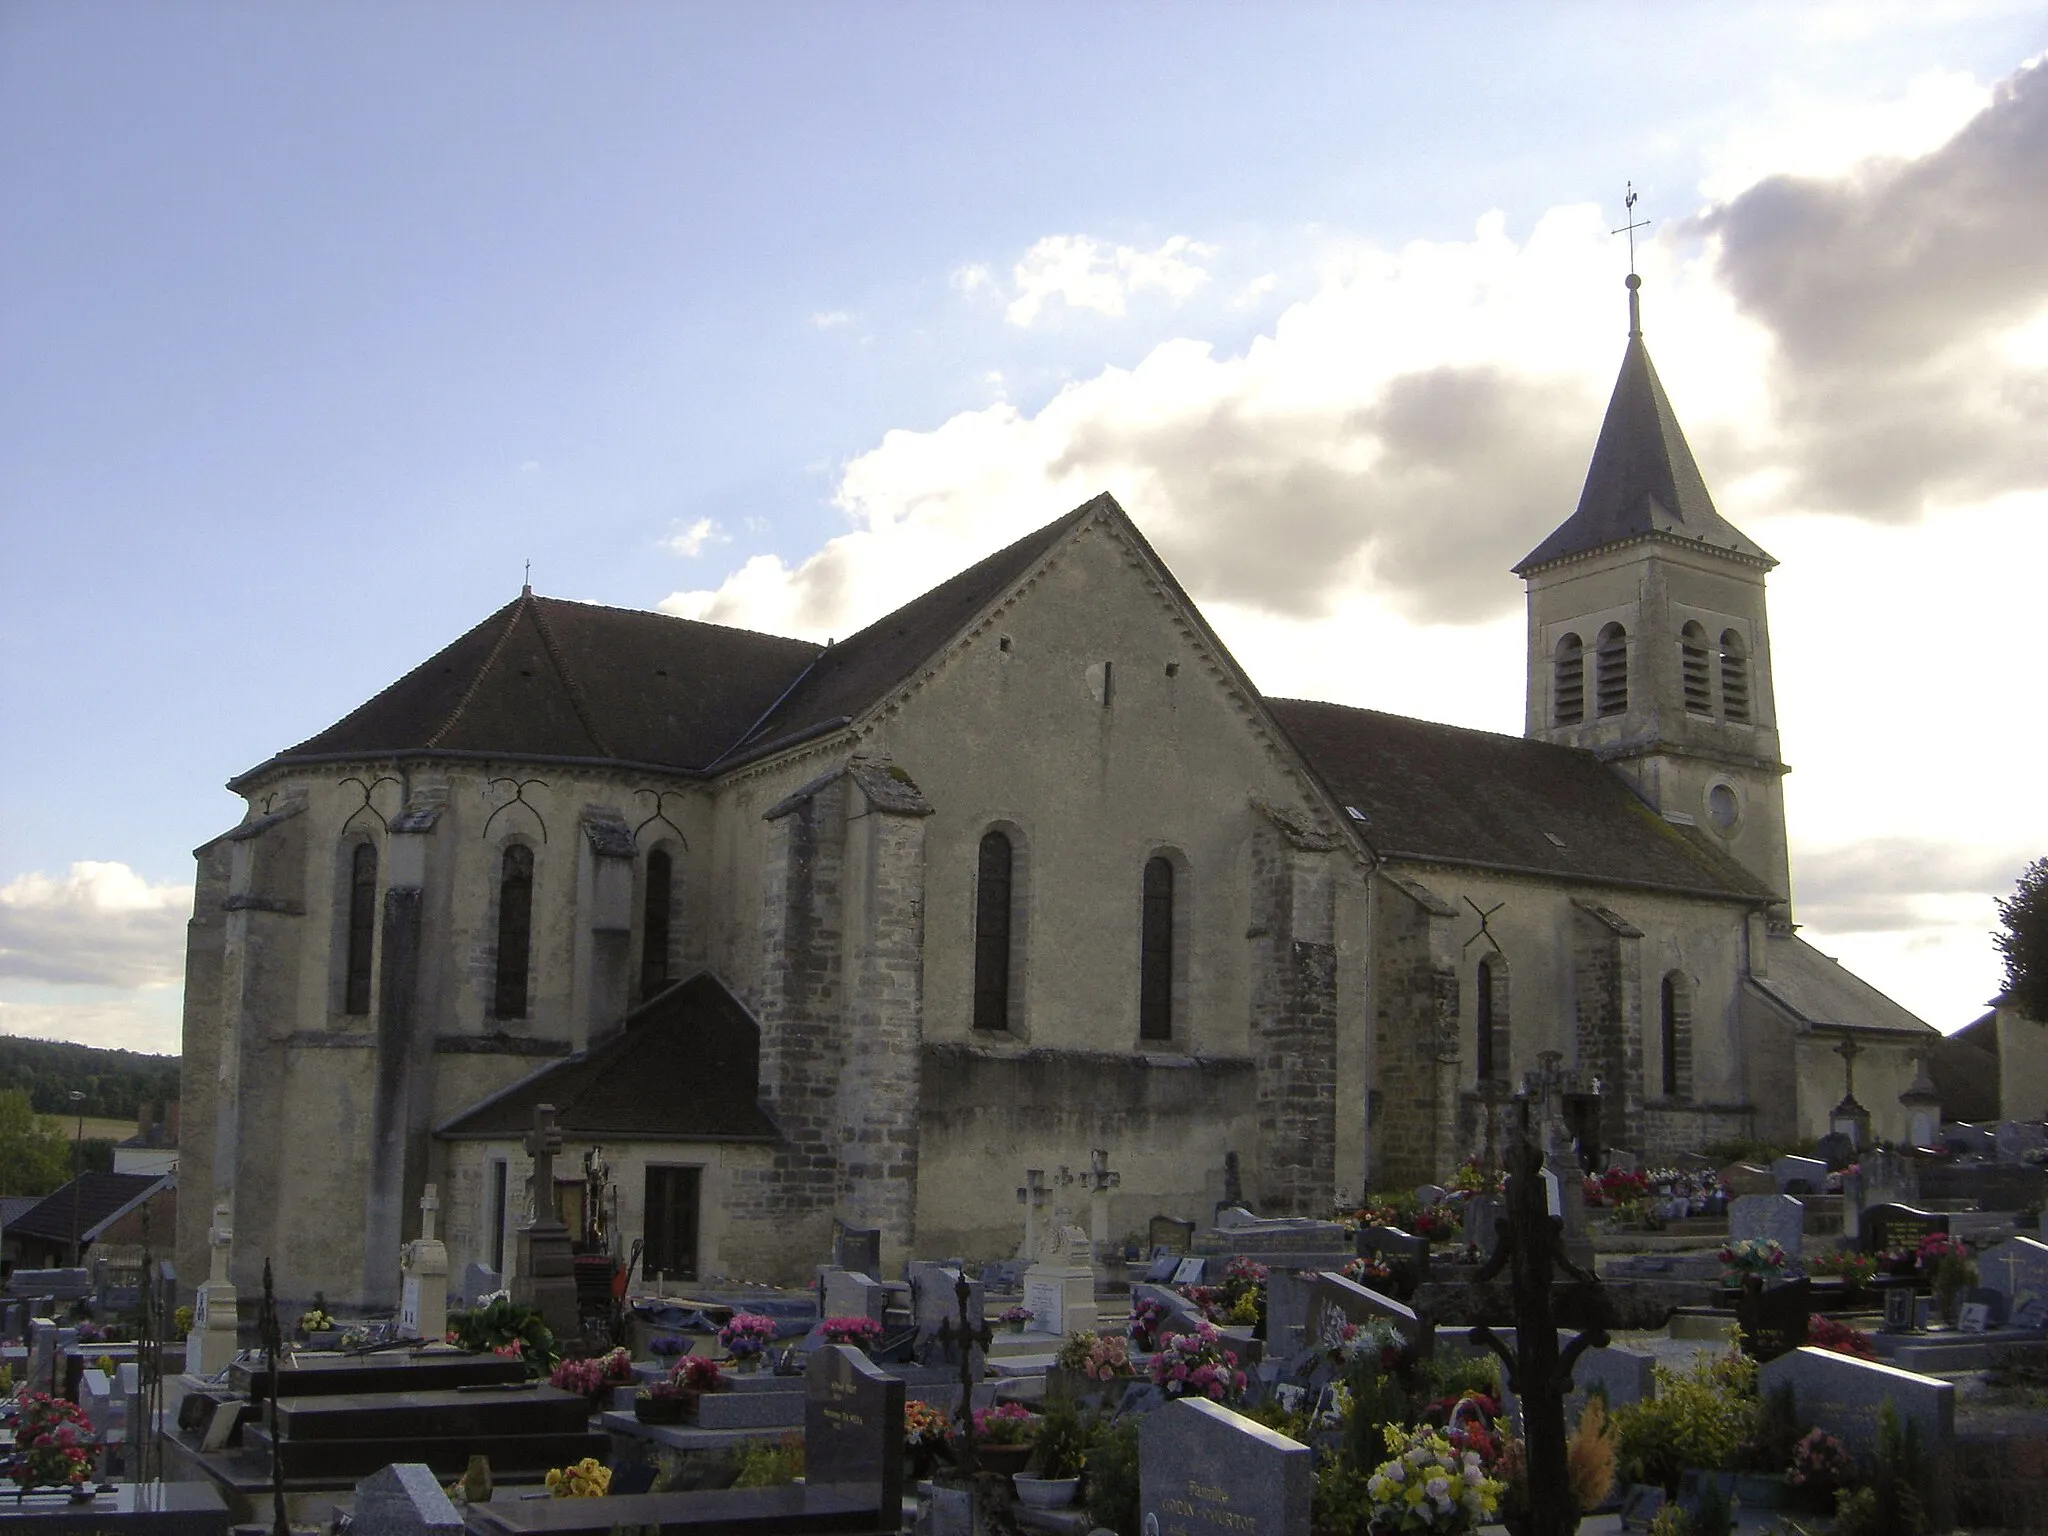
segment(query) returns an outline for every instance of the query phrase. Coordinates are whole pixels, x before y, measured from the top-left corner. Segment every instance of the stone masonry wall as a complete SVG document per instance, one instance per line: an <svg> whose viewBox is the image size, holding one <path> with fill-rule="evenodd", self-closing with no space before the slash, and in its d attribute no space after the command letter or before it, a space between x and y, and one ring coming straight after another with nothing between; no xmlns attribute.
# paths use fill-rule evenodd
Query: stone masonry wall
<svg viewBox="0 0 2048 1536"><path fill-rule="evenodd" d="M1334 1195L1335 1141L1337 953L1334 938L1335 879L1330 864L1333 839L1311 837L1273 816L1254 833L1251 850L1253 899L1250 1038L1257 1077L1259 1153L1255 1201L1261 1215L1326 1215Z"/></svg>
<svg viewBox="0 0 2048 1536"><path fill-rule="evenodd" d="M1377 913L1374 1107L1371 1124L1373 1155L1370 1183L1376 1189L1406 1189L1448 1173L1455 1159L1458 987L1450 928L1454 910L1414 883L1389 878L1383 887Z"/></svg>
<svg viewBox="0 0 2048 1536"><path fill-rule="evenodd" d="M1598 1074L1604 1087L1600 1105L1602 1143L1609 1147L1641 1148L1643 1135L1643 1077L1641 932L1609 909L1577 902L1572 924L1574 970L1576 1064L1582 1073Z"/></svg>

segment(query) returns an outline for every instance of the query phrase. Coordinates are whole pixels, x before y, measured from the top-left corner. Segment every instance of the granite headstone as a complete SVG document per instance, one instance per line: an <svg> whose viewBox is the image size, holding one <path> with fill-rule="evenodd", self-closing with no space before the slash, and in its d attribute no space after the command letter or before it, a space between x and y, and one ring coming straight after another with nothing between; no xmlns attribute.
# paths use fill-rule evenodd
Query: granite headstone
<svg viewBox="0 0 2048 1536"><path fill-rule="evenodd" d="M1759 1372L1758 1391L1766 1399L1782 1385L1792 1387L1796 1417L1835 1436L1853 1456L1868 1459L1876 1452L1880 1411L1889 1403L1900 1422L1916 1424L1928 1471L1923 1487L1936 1530L1946 1531L1954 1525L1954 1436L1956 1387L1950 1382L1808 1345L1764 1364Z"/></svg>
<svg viewBox="0 0 2048 1536"><path fill-rule="evenodd" d="M805 1479L809 1485L875 1485L878 1509L891 1518L889 1529L900 1521L902 1490L904 1381L877 1368L858 1350L834 1344L815 1352L810 1358L805 1380Z"/></svg>
<svg viewBox="0 0 2048 1536"><path fill-rule="evenodd" d="M1308 1536L1310 1515L1311 1455L1309 1448L1213 1402L1180 1397L1140 1420L1140 1517L1145 1536L1211 1536L1224 1531L1270 1536Z"/></svg>
<svg viewBox="0 0 2048 1536"><path fill-rule="evenodd" d="M1728 1215L1730 1243L1748 1240L1768 1240L1777 1242L1789 1259L1796 1261L1801 1257L1805 1209L1801 1201L1788 1194L1744 1195L1732 1201Z"/></svg>
<svg viewBox="0 0 2048 1536"><path fill-rule="evenodd" d="M429 1466L419 1463L402 1463L387 1466L356 1484L351 1536L461 1536L465 1523Z"/></svg>

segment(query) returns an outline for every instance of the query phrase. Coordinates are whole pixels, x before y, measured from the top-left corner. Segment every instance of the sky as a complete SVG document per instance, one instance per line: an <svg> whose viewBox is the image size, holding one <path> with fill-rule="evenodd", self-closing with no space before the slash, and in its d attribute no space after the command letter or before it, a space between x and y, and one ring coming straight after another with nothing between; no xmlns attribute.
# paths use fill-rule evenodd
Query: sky
<svg viewBox="0 0 2048 1536"><path fill-rule="evenodd" d="M1572 510L1626 336L1624 189L1633 186L1646 339L1722 513L1781 561L1768 587L1798 917L1805 935L1946 1031L1970 1022L1999 987L1994 901L2048 845L2036 589L2048 557L2048 66L2048 12L2020 4L1609 5L1013 4L61 3L11 0L0 29L0 1031L174 1052L194 848L242 817L223 781L325 726L517 594L528 560L537 592L820 638L844 634L1102 490L1130 511L1261 688L1516 733L1523 723L1523 593L1509 567Z"/></svg>

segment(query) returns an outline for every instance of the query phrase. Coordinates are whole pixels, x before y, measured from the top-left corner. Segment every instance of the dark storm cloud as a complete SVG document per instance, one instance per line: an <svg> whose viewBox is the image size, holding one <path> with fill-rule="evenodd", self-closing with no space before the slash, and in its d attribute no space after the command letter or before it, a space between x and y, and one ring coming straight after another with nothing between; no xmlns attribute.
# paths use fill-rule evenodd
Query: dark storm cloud
<svg viewBox="0 0 2048 1536"><path fill-rule="evenodd" d="M1172 519L1149 531L1177 575L1202 597L1298 616L1322 616L1366 577L1401 612L1423 622L1474 622L1502 612L1517 595L1507 569L1575 506L1599 405L1576 383L1482 367L1447 367L1396 377L1369 405L1341 410L1254 414L1235 401L1143 428L1102 421L1079 427L1053 471L1112 485L1135 463L1152 476Z"/></svg>
<svg viewBox="0 0 2048 1536"><path fill-rule="evenodd" d="M1999 336L2048 305L2048 67L2036 65L2000 85L1990 105L1940 148L1918 159L1872 161L1839 178L1770 177L1699 218L1692 228L1719 238L1718 272L1743 310L1767 326L1777 343L1772 390L1792 505L1892 520L1914 517L1936 498L1975 498L2048 485L2048 372L2014 362L2000 350Z"/></svg>

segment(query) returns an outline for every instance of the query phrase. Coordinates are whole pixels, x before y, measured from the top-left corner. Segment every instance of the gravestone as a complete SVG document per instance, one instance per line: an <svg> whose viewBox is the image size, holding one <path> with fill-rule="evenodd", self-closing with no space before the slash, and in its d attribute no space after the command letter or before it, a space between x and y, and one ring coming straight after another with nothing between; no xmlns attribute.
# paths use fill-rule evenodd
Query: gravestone
<svg viewBox="0 0 2048 1536"><path fill-rule="evenodd" d="M1081 1331L1095 1331L1099 1323L1095 1301L1095 1273L1091 1261L1092 1243L1087 1234L1074 1225L1058 1226L1036 1260L1023 1277L1023 1305L1034 1314L1028 1331L1064 1336Z"/></svg>
<svg viewBox="0 0 2048 1536"><path fill-rule="evenodd" d="M1170 1284L1182 1260L1180 1256L1170 1251L1156 1250L1143 1275L1144 1282L1160 1285Z"/></svg>
<svg viewBox="0 0 2048 1536"><path fill-rule="evenodd" d="M462 1536L464 1522L430 1468L418 1462L389 1465L356 1484L351 1536Z"/></svg>
<svg viewBox="0 0 2048 1536"><path fill-rule="evenodd" d="M1856 1161L1858 1153L1857 1140L1842 1130L1833 1130L1818 1138L1815 1152L1832 1172L1846 1168Z"/></svg>
<svg viewBox="0 0 2048 1536"><path fill-rule="evenodd" d="M1921 1488L1937 1531L1948 1531L1954 1524L1955 1457L1954 1452L1955 1386L1950 1382L1812 1347L1803 1347L1764 1365L1759 1372L1758 1391L1766 1399L1783 1385L1793 1389L1795 1417L1835 1436L1853 1456L1866 1460L1876 1453L1880 1410L1889 1402L1902 1426L1915 1423L1928 1472Z"/></svg>
<svg viewBox="0 0 2048 1536"><path fill-rule="evenodd" d="M1277 1267L1269 1270L1266 1282L1266 1339L1268 1356L1286 1359L1298 1352L1302 1345L1315 1283L1314 1277Z"/></svg>
<svg viewBox="0 0 2048 1536"><path fill-rule="evenodd" d="M1824 1160L1795 1156L1783 1156L1772 1162L1771 1171L1780 1193L1789 1195L1825 1193L1830 1168Z"/></svg>
<svg viewBox="0 0 2048 1536"><path fill-rule="evenodd" d="M2010 1313L2010 1300L2003 1292L1993 1287L1980 1285L1966 1288L1959 1295L1960 1302L1966 1308L1973 1306L1982 1307L1986 1328L1996 1328L2004 1325Z"/></svg>
<svg viewBox="0 0 2048 1536"><path fill-rule="evenodd" d="M1463 1234L1466 1242L1476 1248L1482 1260L1490 1258L1499 1240L1499 1223L1505 1215L1505 1205L1497 1198L1487 1195L1475 1195L1466 1204L1463 1219Z"/></svg>
<svg viewBox="0 0 2048 1536"><path fill-rule="evenodd" d="M1769 1362L1805 1344L1812 1308L1811 1281L1803 1276L1787 1283L1755 1289L1745 1285L1738 1298L1736 1310L1742 1351L1761 1362Z"/></svg>
<svg viewBox="0 0 2048 1536"><path fill-rule="evenodd" d="M1431 1352L1434 1330L1423 1325L1415 1312L1403 1303L1330 1271L1317 1274L1309 1300L1308 1316L1304 1328L1304 1343L1310 1347L1331 1348L1342 1342L1342 1328L1346 1323L1361 1327L1381 1319L1392 1321L1419 1355Z"/></svg>
<svg viewBox="0 0 2048 1536"><path fill-rule="evenodd" d="M1416 1188L1414 1192L1417 1202L1424 1207L1440 1204L1447 1198L1448 1190L1443 1186L1436 1184L1425 1184Z"/></svg>
<svg viewBox="0 0 2048 1536"><path fill-rule="evenodd" d="M1615 1171L1633 1173L1640 1171L1641 1160L1638 1154L1631 1149L1615 1148L1608 1151L1605 1160L1605 1171Z"/></svg>
<svg viewBox="0 0 2048 1536"><path fill-rule="evenodd" d="M881 1230L872 1228L855 1228L835 1223L833 1264L836 1268L863 1273L877 1282L881 1277Z"/></svg>
<svg viewBox="0 0 2048 1536"><path fill-rule="evenodd" d="M2020 1235L1981 1253L1977 1260L1981 1284L2002 1293L2009 1314L2014 1314L2032 1300L2048 1300L2048 1243Z"/></svg>
<svg viewBox="0 0 2048 1536"><path fill-rule="evenodd" d="M958 1363L957 1345L952 1340L960 1325L959 1304L956 1289L961 1277L958 1269L932 1264L916 1264L911 1275L912 1313L917 1331L915 1356L922 1364ZM970 1333L979 1331L984 1325L985 1289L979 1281L969 1281L968 1326ZM973 1352L971 1371L979 1379L984 1352L978 1343L970 1346ZM1030 1306L1028 1284L1025 1305Z"/></svg>
<svg viewBox="0 0 2048 1536"><path fill-rule="evenodd" d="M1139 1421L1141 1526L1147 1536L1210 1536L1219 1531L1275 1536L1308 1536L1310 1515L1311 1455L1309 1448L1213 1402L1179 1397Z"/></svg>
<svg viewBox="0 0 2048 1536"><path fill-rule="evenodd" d="M1768 1195L1778 1193L1777 1182L1769 1170L1744 1163L1735 1163L1720 1169L1718 1177L1732 1198L1748 1195Z"/></svg>
<svg viewBox="0 0 2048 1536"><path fill-rule="evenodd" d="M232 1215L230 1202L223 1200L215 1205L213 1223L208 1232L211 1272L195 1296L192 1328L187 1339L186 1374L203 1377L210 1376L228 1367L237 1353L237 1305L235 1288L230 1279L230 1254L232 1243Z"/></svg>
<svg viewBox="0 0 2048 1536"><path fill-rule="evenodd" d="M1148 1252L1157 1257L1162 1249L1177 1255L1187 1255L1192 1245L1196 1229L1195 1222L1178 1220L1162 1215L1152 1217L1148 1224L1147 1237Z"/></svg>
<svg viewBox="0 0 2048 1536"><path fill-rule="evenodd" d="M502 1289L502 1278L500 1273L479 1262L472 1261L465 1266L461 1284L461 1297L465 1307L473 1307L480 1303L481 1298Z"/></svg>
<svg viewBox="0 0 2048 1536"><path fill-rule="evenodd" d="M888 1289L862 1272L827 1267L820 1274L821 1313L822 1317L864 1317L878 1323L885 1322Z"/></svg>
<svg viewBox="0 0 2048 1536"><path fill-rule="evenodd" d="M1728 1215L1730 1243L1752 1240L1775 1240L1790 1259L1797 1262L1802 1252L1804 1207L1800 1200L1788 1195L1744 1195L1731 1202Z"/></svg>
<svg viewBox="0 0 2048 1536"><path fill-rule="evenodd" d="M2037 1122L2009 1121L2000 1122L1994 1129L1994 1149L1997 1160L2002 1163L2019 1163L2030 1153L2039 1153L2048 1147L2048 1128Z"/></svg>
<svg viewBox="0 0 2048 1536"><path fill-rule="evenodd" d="M1169 1278L1173 1285L1193 1285L1202 1283L1206 1267L1206 1258L1202 1256L1189 1256L1178 1260Z"/></svg>
<svg viewBox="0 0 2048 1536"><path fill-rule="evenodd" d="M446 1333L448 1255L435 1230L439 1202L436 1184L427 1183L420 1201L422 1237L405 1246L401 1256L401 1302L396 1331L400 1337L440 1340Z"/></svg>
<svg viewBox="0 0 2048 1536"><path fill-rule="evenodd" d="M1197 1324L1205 1320L1201 1308L1178 1291L1140 1282L1131 1288L1131 1302L1134 1309L1141 1302L1154 1301L1165 1310L1165 1321L1159 1326L1161 1339L1195 1331Z"/></svg>
<svg viewBox="0 0 2048 1536"><path fill-rule="evenodd" d="M1355 1251L1359 1257L1376 1259L1389 1269L1391 1287L1406 1295L1430 1279L1431 1245L1426 1238L1411 1235L1397 1228L1368 1225L1358 1229Z"/></svg>
<svg viewBox="0 0 2048 1536"><path fill-rule="evenodd" d="M870 1485L876 1487L876 1505L892 1530L901 1522L904 1382L875 1367L858 1350L834 1344L812 1354L805 1378L805 1479L807 1485Z"/></svg>
<svg viewBox="0 0 2048 1536"><path fill-rule="evenodd" d="M1945 1213L1931 1212L1897 1204L1866 1208L1860 1221L1863 1252L1876 1252L1896 1248L1915 1249L1925 1236L1936 1233L1947 1234L1950 1221Z"/></svg>
<svg viewBox="0 0 2048 1536"><path fill-rule="evenodd" d="M1655 1356L1629 1349L1608 1346L1587 1349L1573 1364L1571 1389L1563 1398L1564 1421L1568 1429L1576 1424L1587 1402L1595 1395L1602 1396L1610 1412L1655 1396ZM1519 1424L1520 1406L1515 1394L1502 1383L1503 1409ZM1513 1328L1492 1329L1494 1334L1512 1349L1515 1333ZM1560 1333L1560 1346L1568 1343L1570 1336Z"/></svg>

